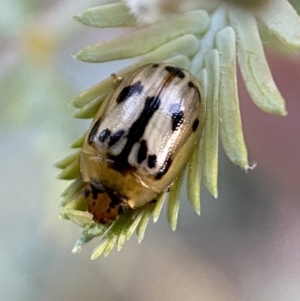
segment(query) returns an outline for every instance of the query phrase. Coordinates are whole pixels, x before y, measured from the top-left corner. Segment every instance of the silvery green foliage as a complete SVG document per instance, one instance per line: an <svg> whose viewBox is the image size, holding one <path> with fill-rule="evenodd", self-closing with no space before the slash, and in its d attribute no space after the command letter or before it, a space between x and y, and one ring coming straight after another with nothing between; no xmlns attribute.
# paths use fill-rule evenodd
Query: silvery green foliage
<svg viewBox="0 0 300 301"><path fill-rule="evenodd" d="M105 0L100 6L89 9L73 17L87 26L102 28L135 27L133 31L124 36L86 47L77 54L76 58L83 61L98 63L137 57L136 63L122 70L116 72L118 76L124 76L131 70L148 63L163 61L173 63L192 72L202 85L206 101L207 113L204 132L196 150L187 165L186 169L175 181L169 193L162 193L156 204L150 204L135 210L131 210L109 225L100 225L92 221L92 215L88 213L82 190L84 186L79 169L79 155L85 134L71 145L80 150L56 164L61 169L60 178L73 181L62 195L63 199L60 217L70 220L84 228L82 237L77 240L73 252L78 252L85 243L97 236L101 236L100 245L93 251L92 260L103 254L107 256L116 244L119 251L136 229L139 243L143 239L147 224L150 218L157 222L164 201L168 200L167 211L168 219L173 230L176 229L179 206L179 197L183 179L187 177L187 196L196 213L200 215L200 187L201 179L213 196L217 198L218 160L219 137L225 152L230 160L245 170L249 169L248 157L242 129L236 78L236 57L248 91L256 105L266 112L281 115L286 114L284 101L273 80L264 52L257 20L262 20L271 41L294 51L300 51L300 18L288 0L268 0L253 8L230 5L225 1L211 0L184 1L172 0L151 1L141 0L130 0L119 2ZM93 118L106 95L114 86L113 78L109 78L85 91L72 101L72 105L78 109L75 113L75 118ZM146 26L140 26L141 23L152 23Z"/></svg>

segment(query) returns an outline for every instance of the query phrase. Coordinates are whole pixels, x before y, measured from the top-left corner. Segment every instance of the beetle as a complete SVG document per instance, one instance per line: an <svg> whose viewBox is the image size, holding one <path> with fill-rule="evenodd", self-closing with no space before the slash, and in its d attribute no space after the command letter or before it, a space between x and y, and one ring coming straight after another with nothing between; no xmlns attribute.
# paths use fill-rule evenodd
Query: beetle
<svg viewBox="0 0 300 301"><path fill-rule="evenodd" d="M108 95L94 118L84 142L80 156L80 168L83 180L87 184L84 193L88 209L96 222L103 224L112 221L129 208L137 208L156 200L159 194L169 188L173 181L182 171L193 152L202 133L205 117L205 106L202 89L194 76L188 71L170 64L162 63L152 63L140 67L128 73L124 78L120 79L115 88Z"/></svg>

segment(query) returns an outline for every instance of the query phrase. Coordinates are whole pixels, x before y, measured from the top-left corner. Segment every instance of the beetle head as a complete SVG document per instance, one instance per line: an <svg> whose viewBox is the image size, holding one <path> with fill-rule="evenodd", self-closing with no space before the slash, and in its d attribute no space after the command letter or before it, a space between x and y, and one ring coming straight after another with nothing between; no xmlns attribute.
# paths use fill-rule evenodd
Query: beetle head
<svg viewBox="0 0 300 301"><path fill-rule="evenodd" d="M97 222L103 224L113 221L129 207L126 199L119 196L113 192L109 189L100 184L88 183L84 191L89 213L93 214L94 218L93 219Z"/></svg>

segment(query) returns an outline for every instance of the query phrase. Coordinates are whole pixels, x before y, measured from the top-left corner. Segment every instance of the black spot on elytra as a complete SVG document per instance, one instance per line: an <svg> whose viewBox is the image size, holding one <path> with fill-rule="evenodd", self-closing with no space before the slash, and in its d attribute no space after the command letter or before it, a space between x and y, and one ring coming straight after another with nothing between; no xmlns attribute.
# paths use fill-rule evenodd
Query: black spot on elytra
<svg viewBox="0 0 300 301"><path fill-rule="evenodd" d="M121 103L131 96L135 94L139 94L141 93L143 89L143 84L142 86L141 81L138 81L132 85L124 87L118 96L116 100L116 101L118 104Z"/></svg>
<svg viewBox="0 0 300 301"><path fill-rule="evenodd" d="M143 162L146 159L147 155L147 151L148 151L146 142L147 141L143 140L140 142L140 146L137 156L137 161L139 164Z"/></svg>
<svg viewBox="0 0 300 301"><path fill-rule="evenodd" d="M172 161L173 160L169 157L168 157L161 168L157 174L156 173L155 179L159 180L160 179L165 175L163 174L166 174L171 165Z"/></svg>
<svg viewBox="0 0 300 301"><path fill-rule="evenodd" d="M127 136L127 141L122 151L119 155L115 156L110 156L110 160L114 161L114 165L115 169L124 171L129 170L133 168L128 161L128 157L131 151L134 144L139 142L144 133L145 129L154 113L159 109L161 102L160 98L157 96L152 97L147 97L145 101L144 107L141 113L137 119L132 125L129 130Z"/></svg>
<svg viewBox="0 0 300 301"><path fill-rule="evenodd" d="M117 205L112 202L110 202L109 205L109 207L113 209L113 208Z"/></svg>
<svg viewBox="0 0 300 301"><path fill-rule="evenodd" d="M108 213L112 212L111 211L111 209L109 208L105 211Z"/></svg>
<svg viewBox="0 0 300 301"><path fill-rule="evenodd" d="M93 143L98 129L99 128L100 120L102 119L100 119L96 121L91 130L88 137L88 142L89 144Z"/></svg>
<svg viewBox="0 0 300 301"><path fill-rule="evenodd" d="M199 119L195 119L193 123L192 128L192 129L194 133L197 129L199 124Z"/></svg>
<svg viewBox="0 0 300 301"><path fill-rule="evenodd" d="M119 205L122 200L123 199L116 194L109 190L107 190L107 192L111 200L110 204L109 202L109 207L113 209L115 206Z"/></svg>
<svg viewBox="0 0 300 301"><path fill-rule="evenodd" d="M123 135L125 132L124 130L120 130L118 131L114 134L110 136L110 139L108 145L110 147L114 145Z"/></svg>
<svg viewBox="0 0 300 301"><path fill-rule="evenodd" d="M124 210L126 210L124 206L121 205L118 209L118 215L120 215L126 211Z"/></svg>
<svg viewBox="0 0 300 301"><path fill-rule="evenodd" d="M98 138L99 142L104 143L107 138L108 138L111 133L111 131L107 128L100 133Z"/></svg>
<svg viewBox="0 0 300 301"><path fill-rule="evenodd" d="M152 67L154 68L156 68L160 65L158 64L153 64Z"/></svg>
<svg viewBox="0 0 300 301"><path fill-rule="evenodd" d="M165 69L169 72L182 79L186 76L185 75L183 71L179 68L172 66L166 66Z"/></svg>
<svg viewBox="0 0 300 301"><path fill-rule="evenodd" d="M91 184L91 186L90 184L91 188L92 198L96 200L99 193L101 193L101 191L97 189L94 185Z"/></svg>
<svg viewBox="0 0 300 301"><path fill-rule="evenodd" d="M150 168L154 168L156 165L157 156L155 155L149 155L148 158L148 167Z"/></svg>
<svg viewBox="0 0 300 301"><path fill-rule="evenodd" d="M193 88L195 88L195 84L191 81L188 82L188 87Z"/></svg>
<svg viewBox="0 0 300 301"><path fill-rule="evenodd" d="M194 88L195 89L197 94L198 94L199 102L201 102L202 101L200 92L198 88L197 89L196 85L191 81L188 82L188 87L190 88Z"/></svg>
<svg viewBox="0 0 300 301"><path fill-rule="evenodd" d="M181 109L181 105L179 104L171 104L169 108L169 113L170 111L172 122L172 131L174 131L178 129L182 123L183 122L184 114L183 110Z"/></svg>

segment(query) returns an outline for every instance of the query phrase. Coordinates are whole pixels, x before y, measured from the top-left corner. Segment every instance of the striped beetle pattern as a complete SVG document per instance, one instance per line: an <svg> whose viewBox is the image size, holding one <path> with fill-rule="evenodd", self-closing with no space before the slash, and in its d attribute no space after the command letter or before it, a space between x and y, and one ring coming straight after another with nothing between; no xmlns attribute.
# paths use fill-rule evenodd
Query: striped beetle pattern
<svg viewBox="0 0 300 301"><path fill-rule="evenodd" d="M190 157L201 135L205 117L205 109L202 90L194 76L187 71L169 64L162 63L144 65L131 72L118 82L117 86L107 97L94 118L83 146L80 158L80 167L83 179L87 185L84 192L89 212L93 214L95 221L104 224L114 220L128 208L138 208L150 202L155 202L159 193L167 189L183 169Z"/></svg>

